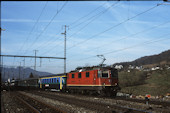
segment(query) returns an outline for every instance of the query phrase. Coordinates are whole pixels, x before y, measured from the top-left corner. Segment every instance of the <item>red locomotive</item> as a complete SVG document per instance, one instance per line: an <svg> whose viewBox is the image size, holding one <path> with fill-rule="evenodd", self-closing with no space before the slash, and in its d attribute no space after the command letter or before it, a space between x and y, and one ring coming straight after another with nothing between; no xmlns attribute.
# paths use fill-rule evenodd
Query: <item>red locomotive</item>
<svg viewBox="0 0 170 113"><path fill-rule="evenodd" d="M119 90L120 89L118 83L118 72L115 68L103 67L92 67L90 68L85 68L70 72L71 73L67 73L67 90L71 92L89 93L97 93L101 95L114 96L116 96L117 90Z"/></svg>

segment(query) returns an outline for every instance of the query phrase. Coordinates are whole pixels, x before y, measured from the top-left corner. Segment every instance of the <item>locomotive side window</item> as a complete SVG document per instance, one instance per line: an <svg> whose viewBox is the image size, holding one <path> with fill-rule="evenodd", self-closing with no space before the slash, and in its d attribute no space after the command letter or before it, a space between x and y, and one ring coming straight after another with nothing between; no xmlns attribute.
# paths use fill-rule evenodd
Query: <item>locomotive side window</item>
<svg viewBox="0 0 170 113"><path fill-rule="evenodd" d="M78 78L81 78L81 73L79 73L78 76Z"/></svg>
<svg viewBox="0 0 170 113"><path fill-rule="evenodd" d="M89 77L89 72L86 72L86 77Z"/></svg>
<svg viewBox="0 0 170 113"><path fill-rule="evenodd" d="M72 78L74 78L74 74L72 74Z"/></svg>
<svg viewBox="0 0 170 113"><path fill-rule="evenodd" d="M101 76L101 71L99 69L98 74L98 78L102 77Z"/></svg>

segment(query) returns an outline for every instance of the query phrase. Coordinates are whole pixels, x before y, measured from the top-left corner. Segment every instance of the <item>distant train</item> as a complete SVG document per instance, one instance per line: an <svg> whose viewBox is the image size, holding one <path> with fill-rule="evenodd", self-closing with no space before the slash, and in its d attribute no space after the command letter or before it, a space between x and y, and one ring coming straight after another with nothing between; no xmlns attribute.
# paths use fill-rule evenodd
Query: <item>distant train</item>
<svg viewBox="0 0 170 113"><path fill-rule="evenodd" d="M37 78L31 78L23 80L16 81L16 84L19 88L24 89L38 89L36 88L43 89L55 89L66 92L74 93L93 94L95 93L100 95L115 96L116 96L118 90L120 90L119 84L118 81L118 73L117 69L113 68L105 67L89 67L87 68L83 68L75 70L65 74L58 74L54 75L44 76Z"/></svg>

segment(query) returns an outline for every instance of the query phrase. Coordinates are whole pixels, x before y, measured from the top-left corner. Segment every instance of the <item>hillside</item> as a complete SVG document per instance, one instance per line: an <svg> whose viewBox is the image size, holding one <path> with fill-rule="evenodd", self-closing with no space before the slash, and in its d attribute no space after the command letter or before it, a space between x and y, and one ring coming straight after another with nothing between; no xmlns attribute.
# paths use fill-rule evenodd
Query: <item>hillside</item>
<svg viewBox="0 0 170 113"><path fill-rule="evenodd" d="M162 65L166 64L170 64L170 50L166 50L168 51L165 51L159 54L150 56L145 56L135 60L131 62L125 62L113 64L115 65L113 66L118 65L123 65L123 67L128 67L129 65L138 66L151 67L159 65L159 66Z"/></svg>
<svg viewBox="0 0 170 113"><path fill-rule="evenodd" d="M164 70L159 70L144 72L145 71L132 70L129 72L125 71L119 72L119 81L121 89L121 92L123 92L136 95L141 95L150 94L155 96L166 95L168 93L170 93L170 74L170 69L162 69Z"/></svg>
<svg viewBox="0 0 170 113"><path fill-rule="evenodd" d="M156 55L142 57L131 62L127 62L117 63L113 65L122 65L124 69L120 69L119 72L119 83L121 88L121 92L129 93L132 94L137 95L141 95L150 94L155 96L160 95L165 95L170 92L170 88L169 90L170 84L170 50L168 50ZM140 67L142 66L144 68L137 68L135 67ZM157 69L155 68L156 66L157 68ZM133 65L133 69L132 67Z"/></svg>
<svg viewBox="0 0 170 113"><path fill-rule="evenodd" d="M41 76L48 75L52 75L52 73L44 72L42 72L36 71L36 75L35 75L35 71L33 69L26 67L28 68L19 67L21 68L17 67L15 68L7 67L3 67L2 74L2 80L5 81L9 78L13 79L12 78L18 79L19 78L19 74L21 79L26 78L28 78L29 77L31 72L34 74L34 76Z"/></svg>

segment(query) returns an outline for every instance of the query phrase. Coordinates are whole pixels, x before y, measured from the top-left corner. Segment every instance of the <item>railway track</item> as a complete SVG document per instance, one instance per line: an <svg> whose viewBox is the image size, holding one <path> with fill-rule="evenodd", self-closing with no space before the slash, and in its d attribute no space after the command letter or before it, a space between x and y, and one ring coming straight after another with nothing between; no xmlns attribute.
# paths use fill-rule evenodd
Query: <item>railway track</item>
<svg viewBox="0 0 170 113"><path fill-rule="evenodd" d="M30 112L37 113L65 113L65 112L60 110L53 106L49 105L46 103L44 103L36 99L22 93L18 92L17 93L16 98L23 103L23 105L27 107L30 111Z"/></svg>
<svg viewBox="0 0 170 113"><path fill-rule="evenodd" d="M157 105L161 105L163 107L170 107L170 102L158 101L154 100L150 100L149 103L150 104ZM145 105L146 101L145 100L139 99L133 99L120 97L117 97L114 99L119 100L123 100L133 102L144 103Z"/></svg>
<svg viewBox="0 0 170 113"><path fill-rule="evenodd" d="M132 102L134 102L146 104L146 101L143 99L136 99L132 98L120 97L115 97L113 98L114 97L101 96L103 97L99 96L102 98L111 99L118 100L122 100ZM169 107L170 107L170 102L164 101L151 100L150 99L149 104L158 105L159 105L164 108ZM73 94L80 97L84 96L87 97L96 97L96 94L95 96L91 95L87 95L77 94ZM54 92L57 93L61 93L62 95L62 92Z"/></svg>
<svg viewBox="0 0 170 113"><path fill-rule="evenodd" d="M78 99L79 98L74 98L58 95L56 96L55 94L51 94L47 92L32 92L33 94L44 97L55 100L61 101L66 103L69 104L85 108L99 112L115 113L146 113L148 112L144 110L134 109L126 107L122 107L117 105L112 105L104 103L95 102L86 100Z"/></svg>

